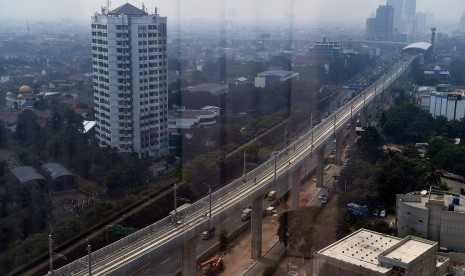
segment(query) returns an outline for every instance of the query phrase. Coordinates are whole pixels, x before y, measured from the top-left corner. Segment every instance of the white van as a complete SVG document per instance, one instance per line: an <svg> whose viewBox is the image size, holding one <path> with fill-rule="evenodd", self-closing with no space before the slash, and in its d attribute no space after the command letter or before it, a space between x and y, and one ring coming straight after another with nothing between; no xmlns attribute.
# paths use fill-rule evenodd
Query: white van
<svg viewBox="0 0 465 276"><path fill-rule="evenodd" d="M251 213L252 209L251 208L247 208L243 210L241 214L241 217L242 221L246 221L247 220L251 217Z"/></svg>

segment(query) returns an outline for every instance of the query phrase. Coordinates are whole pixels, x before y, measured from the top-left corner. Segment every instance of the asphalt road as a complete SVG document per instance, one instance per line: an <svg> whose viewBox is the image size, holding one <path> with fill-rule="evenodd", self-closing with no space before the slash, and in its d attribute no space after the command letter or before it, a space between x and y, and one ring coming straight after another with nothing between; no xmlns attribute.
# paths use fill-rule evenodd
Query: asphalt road
<svg viewBox="0 0 465 276"><path fill-rule="evenodd" d="M161 275L159 276L170 275L174 275L181 267L181 263L182 251L181 246L160 256L147 265L130 275L136 276ZM237 229L246 222L241 220L241 211L240 208L233 216L226 217L221 226L216 224L216 235L223 229L224 229L230 233ZM199 237L196 251L198 255L206 251L215 244L218 240L217 236L213 236L207 240L203 240ZM277 183L275 190L278 199L290 188L285 182ZM263 210L270 206L273 202L264 198L263 203ZM332 144L326 147L326 155L329 155L336 145ZM317 162L316 154L315 158L311 158L311 168ZM321 200L314 200L311 205L321 205ZM325 189L320 193L326 193Z"/></svg>

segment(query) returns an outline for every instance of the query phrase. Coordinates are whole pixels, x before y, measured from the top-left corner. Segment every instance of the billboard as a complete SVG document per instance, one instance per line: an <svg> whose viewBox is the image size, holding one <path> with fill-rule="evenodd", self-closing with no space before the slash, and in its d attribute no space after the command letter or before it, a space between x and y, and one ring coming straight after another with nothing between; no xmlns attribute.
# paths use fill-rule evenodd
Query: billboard
<svg viewBox="0 0 465 276"><path fill-rule="evenodd" d="M461 95L455 94L451 94L447 95L447 100L455 101L460 100L461 100Z"/></svg>

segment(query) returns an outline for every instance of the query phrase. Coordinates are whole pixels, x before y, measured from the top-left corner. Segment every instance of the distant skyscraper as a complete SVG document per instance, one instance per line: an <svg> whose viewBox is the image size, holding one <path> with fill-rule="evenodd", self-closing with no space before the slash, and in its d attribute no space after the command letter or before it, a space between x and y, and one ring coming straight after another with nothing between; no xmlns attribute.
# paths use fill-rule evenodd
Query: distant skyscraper
<svg viewBox="0 0 465 276"><path fill-rule="evenodd" d="M415 28L415 32L421 31L420 32L425 30L426 28L426 21L427 17L426 13L416 13L415 18L415 22L414 24Z"/></svg>
<svg viewBox="0 0 465 276"><path fill-rule="evenodd" d="M107 8L102 8L102 12L92 16L92 39L94 104L96 125L96 136L100 146L108 146L115 147L121 152L134 152L142 156L162 156L167 154L168 146L167 111L168 107L167 76L167 35L166 26L167 18L158 16L156 8L153 14L148 14L145 8L139 9L127 3L111 11Z"/></svg>
<svg viewBox="0 0 465 276"><path fill-rule="evenodd" d="M369 40L375 40L377 35L376 32L376 18L372 18L367 18L366 21L366 39Z"/></svg>
<svg viewBox="0 0 465 276"><path fill-rule="evenodd" d="M462 14L461 19L460 17L459 32L465 33L465 10Z"/></svg>
<svg viewBox="0 0 465 276"><path fill-rule="evenodd" d="M393 6L394 10L393 27L393 28L398 30L400 33L402 26L402 22L404 11L403 9L404 5L404 1L402 0L388 0L387 3L389 5Z"/></svg>
<svg viewBox="0 0 465 276"><path fill-rule="evenodd" d="M389 5L380 5L376 11L376 18L371 18L367 19L366 26L366 33L367 39L372 40L392 40L393 34L393 25L394 11L393 6Z"/></svg>
<svg viewBox="0 0 465 276"><path fill-rule="evenodd" d="M416 11L416 0L405 0L404 10L404 14L407 16L411 16L415 15Z"/></svg>

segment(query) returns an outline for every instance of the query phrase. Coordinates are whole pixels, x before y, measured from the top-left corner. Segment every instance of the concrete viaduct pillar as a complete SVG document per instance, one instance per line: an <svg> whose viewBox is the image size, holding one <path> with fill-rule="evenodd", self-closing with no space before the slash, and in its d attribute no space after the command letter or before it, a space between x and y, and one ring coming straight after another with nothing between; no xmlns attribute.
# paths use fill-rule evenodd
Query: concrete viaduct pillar
<svg viewBox="0 0 465 276"><path fill-rule="evenodd" d="M263 213L262 206L263 198L264 197L260 196L253 200L252 204L251 223L251 258L257 260L261 257L262 249L262 219Z"/></svg>
<svg viewBox="0 0 465 276"><path fill-rule="evenodd" d="M368 109L367 107L363 107L361 111L361 115L360 119L361 127L365 128L367 125L368 113Z"/></svg>
<svg viewBox="0 0 465 276"><path fill-rule="evenodd" d="M182 249L182 259L181 257L182 268L181 266L183 276L196 276L196 249L198 238L199 240L198 236L196 236L192 238L183 242Z"/></svg>
<svg viewBox="0 0 465 276"><path fill-rule="evenodd" d="M321 148L317 153L317 157L316 176L316 186L319 187L323 187L324 181L323 177L324 175L324 152L326 147L325 145L321 147Z"/></svg>
<svg viewBox="0 0 465 276"><path fill-rule="evenodd" d="M297 210L300 206L300 187L301 171L302 170L298 169L292 173L290 178L289 178L291 182L291 209L293 210Z"/></svg>
<svg viewBox="0 0 465 276"><path fill-rule="evenodd" d="M351 121L350 132L350 143L352 146L355 142L356 136L356 120L357 120L355 116L354 119L353 117Z"/></svg>

